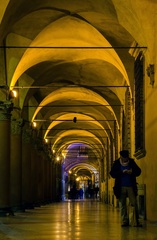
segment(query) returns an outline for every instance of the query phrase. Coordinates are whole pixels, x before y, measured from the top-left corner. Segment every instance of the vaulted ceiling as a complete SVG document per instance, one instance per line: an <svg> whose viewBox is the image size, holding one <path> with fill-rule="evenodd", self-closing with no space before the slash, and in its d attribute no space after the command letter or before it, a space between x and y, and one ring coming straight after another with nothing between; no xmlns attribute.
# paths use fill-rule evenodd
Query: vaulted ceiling
<svg viewBox="0 0 157 240"><path fill-rule="evenodd" d="M134 6L129 1L107 0L88 0L84 1L76 0L57 1L59 0L29 0L25 1L11 0L2 4L1 10L4 14L0 26L1 45L5 45L7 80L7 84L11 90L14 89L18 91L19 98L14 102L15 106L21 107L21 116L31 122L37 122L37 130L42 130L43 138L50 140L52 150L55 150L58 155L65 152L65 164L68 171L72 167L82 164L82 168L95 169L99 169L100 161L105 156L108 142L114 135L115 123L118 130L121 126L122 109L124 111L125 95L127 88L132 95L133 85L133 66L134 58L128 53L132 43L136 41L142 45L144 42L141 34L137 32L138 24L135 8L143 6L138 0L134 1ZM89 156L79 159L78 154L83 145ZM137 23L136 31L133 23Z"/></svg>

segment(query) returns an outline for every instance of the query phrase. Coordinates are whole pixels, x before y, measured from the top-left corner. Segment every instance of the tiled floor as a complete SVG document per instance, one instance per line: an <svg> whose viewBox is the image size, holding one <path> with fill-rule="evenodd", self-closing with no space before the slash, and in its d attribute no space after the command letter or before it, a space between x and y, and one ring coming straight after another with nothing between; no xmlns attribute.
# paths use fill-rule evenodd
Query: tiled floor
<svg viewBox="0 0 157 240"><path fill-rule="evenodd" d="M7 240L11 239L18 240L85 240L137 240L157 240L157 225L153 224L145 223L144 227L140 228L132 227L128 227L122 228L120 224L119 210L109 205L107 205L98 201L85 201L82 200L78 201L68 201L60 203L55 203L30 210L23 213L15 213L15 216L0 217L0 240Z"/></svg>

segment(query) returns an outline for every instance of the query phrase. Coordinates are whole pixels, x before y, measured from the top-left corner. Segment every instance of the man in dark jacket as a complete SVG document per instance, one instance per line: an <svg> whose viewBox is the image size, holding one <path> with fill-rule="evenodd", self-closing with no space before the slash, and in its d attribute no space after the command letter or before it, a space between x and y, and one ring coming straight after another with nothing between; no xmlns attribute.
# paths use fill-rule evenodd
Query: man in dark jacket
<svg viewBox="0 0 157 240"><path fill-rule="evenodd" d="M137 193L137 188L136 177L140 175L141 174L141 170L132 158L129 157L129 151L127 150L124 150L120 151L120 158L114 161L113 165L110 172L111 177L115 179L115 184L113 189L115 195L117 199L119 199L120 204L121 216L122 226L128 226L129 224L129 219L128 214L126 200L128 196L130 204L134 209L135 211L136 222L135 226L139 226L138 218L138 211L136 199Z"/></svg>

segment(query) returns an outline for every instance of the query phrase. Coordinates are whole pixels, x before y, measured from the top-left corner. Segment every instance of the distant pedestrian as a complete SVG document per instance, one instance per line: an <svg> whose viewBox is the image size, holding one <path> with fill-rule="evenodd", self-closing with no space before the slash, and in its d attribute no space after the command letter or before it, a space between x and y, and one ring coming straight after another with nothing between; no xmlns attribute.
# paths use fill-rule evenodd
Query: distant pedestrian
<svg viewBox="0 0 157 240"><path fill-rule="evenodd" d="M98 197L99 187L97 185L94 189L96 199Z"/></svg>
<svg viewBox="0 0 157 240"><path fill-rule="evenodd" d="M80 199L83 199L83 193L84 193L82 188L80 188L79 191L79 195Z"/></svg>
<svg viewBox="0 0 157 240"><path fill-rule="evenodd" d="M127 150L124 150L120 151L120 158L119 158L114 162L110 172L111 177L115 178L114 193L117 199L119 199L120 204L121 216L121 222L122 226L128 226L129 224L129 218L127 208L126 199L128 196L131 205L133 209L135 217L135 221L134 226L140 226L139 221L138 209L136 200L137 192L137 188L136 177L140 175L141 174L141 170L132 158L129 157L129 151Z"/></svg>

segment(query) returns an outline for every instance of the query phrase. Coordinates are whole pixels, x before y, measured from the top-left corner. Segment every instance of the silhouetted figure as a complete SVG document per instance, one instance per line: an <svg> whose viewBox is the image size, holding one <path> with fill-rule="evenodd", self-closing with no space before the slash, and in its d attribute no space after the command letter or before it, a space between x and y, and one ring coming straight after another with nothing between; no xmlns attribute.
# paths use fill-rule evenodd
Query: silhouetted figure
<svg viewBox="0 0 157 240"><path fill-rule="evenodd" d="M124 150L120 151L120 156L121 157L114 161L113 165L110 172L111 177L115 178L114 193L117 199L119 199L120 205L122 226L128 226L129 224L129 220L130 220L127 213L127 208L126 199L128 196L132 210L133 212L134 210L135 220L134 226L140 226L139 221L138 208L136 199L137 193L137 186L136 177L137 177L141 174L141 170L135 162L134 159L130 158L128 150Z"/></svg>
<svg viewBox="0 0 157 240"><path fill-rule="evenodd" d="M98 197L99 187L97 185L94 190L95 192L95 197L97 198Z"/></svg>
<svg viewBox="0 0 157 240"><path fill-rule="evenodd" d="M90 186L89 185L88 190L89 198L94 198L94 189Z"/></svg>
<svg viewBox="0 0 157 240"><path fill-rule="evenodd" d="M74 185L71 189L70 193L71 192L70 196L71 194L71 199L75 199L78 198L78 192L76 188L76 185Z"/></svg>
<svg viewBox="0 0 157 240"><path fill-rule="evenodd" d="M80 188L79 191L79 195L80 199L83 199L83 193L84 193L82 188Z"/></svg>

